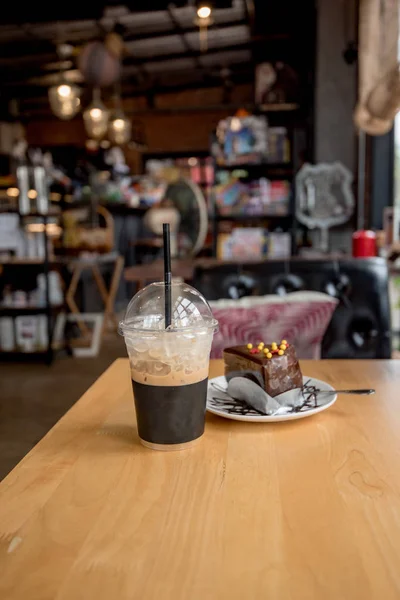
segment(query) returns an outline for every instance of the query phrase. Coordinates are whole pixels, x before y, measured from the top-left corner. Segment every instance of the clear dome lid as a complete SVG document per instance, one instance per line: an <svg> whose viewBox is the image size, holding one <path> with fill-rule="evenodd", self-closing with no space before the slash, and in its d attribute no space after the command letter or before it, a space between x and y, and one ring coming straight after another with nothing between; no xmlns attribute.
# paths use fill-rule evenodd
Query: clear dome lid
<svg viewBox="0 0 400 600"><path fill-rule="evenodd" d="M132 299L128 305L124 320L119 323L119 330L122 335L142 331L151 332L165 329L165 287L164 282L157 282L149 285L138 292ZM210 306L204 297L194 288L184 283L171 283L171 324L166 331L178 331L190 329L217 329L218 322L214 319Z"/></svg>

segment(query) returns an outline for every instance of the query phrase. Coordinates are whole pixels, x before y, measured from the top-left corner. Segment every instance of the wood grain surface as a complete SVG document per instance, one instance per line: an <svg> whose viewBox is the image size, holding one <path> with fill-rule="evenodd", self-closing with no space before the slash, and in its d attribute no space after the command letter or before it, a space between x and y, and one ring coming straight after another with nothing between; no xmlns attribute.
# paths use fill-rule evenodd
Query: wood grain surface
<svg viewBox="0 0 400 600"><path fill-rule="evenodd" d="M0 484L0 599L37 600L127 600L229 600L314 600L398 600L400 596L400 367L399 361L336 361L302 362L303 372L341 388L376 387L377 395L366 397L341 396L330 410L308 419L278 424L257 424L228 421L208 414L206 434L196 448L182 452L163 453L147 450L138 443L127 359L115 362L69 412ZM211 377L222 373L222 362L212 361Z"/></svg>

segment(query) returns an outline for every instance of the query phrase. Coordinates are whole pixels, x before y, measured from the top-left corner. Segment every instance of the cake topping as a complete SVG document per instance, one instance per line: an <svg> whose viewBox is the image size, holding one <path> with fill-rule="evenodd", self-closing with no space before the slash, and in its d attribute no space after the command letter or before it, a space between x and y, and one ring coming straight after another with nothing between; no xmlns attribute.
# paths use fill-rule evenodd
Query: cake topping
<svg viewBox="0 0 400 600"><path fill-rule="evenodd" d="M250 355L251 354L257 354L262 353L266 358L270 359L275 355L282 356L289 347L289 345L286 340L282 340L280 344L273 342L270 344L270 348L265 346L265 343L261 341L255 346L250 342L246 344L246 347Z"/></svg>

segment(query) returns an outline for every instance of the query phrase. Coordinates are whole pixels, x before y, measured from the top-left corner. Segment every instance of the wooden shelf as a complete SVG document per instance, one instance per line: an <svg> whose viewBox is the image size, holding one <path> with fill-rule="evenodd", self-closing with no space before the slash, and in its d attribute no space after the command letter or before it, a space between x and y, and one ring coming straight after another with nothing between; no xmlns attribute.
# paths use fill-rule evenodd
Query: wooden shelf
<svg viewBox="0 0 400 600"><path fill-rule="evenodd" d="M278 168L287 169L292 169L292 164L289 160L289 162L272 162L250 163L224 164L216 163L216 169L228 170L241 169L245 170L256 169L260 169L264 168L265 169L270 168L274 169Z"/></svg>
<svg viewBox="0 0 400 600"><path fill-rule="evenodd" d="M253 164L247 164L225 165L216 165L216 171L222 171L224 170L229 171L242 170L254 174L256 171L258 178L261 174L287 177L291 177L294 173L294 169L291 163L258 163Z"/></svg>
<svg viewBox="0 0 400 600"><path fill-rule="evenodd" d="M211 216L211 219L214 219L218 221L248 221L271 220L277 220L293 218L291 214L278 215L278 214L249 215L239 214L234 214L232 215L217 215Z"/></svg>
<svg viewBox="0 0 400 600"><path fill-rule="evenodd" d="M60 216L61 214L61 210L57 208L50 208L46 214L36 212L32 212L24 214L20 213L17 209L0 209L0 214L16 214L23 218L29 218L38 217L42 218Z"/></svg>
<svg viewBox="0 0 400 600"><path fill-rule="evenodd" d="M12 259L0 260L0 265L40 265L44 264L44 263L43 259L17 258L13 259L12 257Z"/></svg>
<svg viewBox="0 0 400 600"><path fill-rule="evenodd" d="M10 307L0 306L0 317L7 316L14 316L12 317L27 315L45 315L49 313L46 307ZM54 314L66 309L64 305L57 306L50 306L50 312Z"/></svg>
<svg viewBox="0 0 400 600"><path fill-rule="evenodd" d="M117 202L113 203L105 203L100 205L108 210L111 214L137 216L141 217L149 210L150 206L139 206L135 207L129 206L125 203L120 203ZM71 204L68 210L75 208L75 204Z"/></svg>
<svg viewBox="0 0 400 600"><path fill-rule="evenodd" d="M272 103L270 104L262 104L257 107L259 111L264 113L271 112L287 112L296 111L300 109L299 104L295 103Z"/></svg>
<svg viewBox="0 0 400 600"><path fill-rule="evenodd" d="M45 262L43 259L35 258L11 258L13 259L0 260L0 267L3 266L37 266L37 265L41 266L45 264ZM60 261L54 260L49 261L49 267L59 264Z"/></svg>

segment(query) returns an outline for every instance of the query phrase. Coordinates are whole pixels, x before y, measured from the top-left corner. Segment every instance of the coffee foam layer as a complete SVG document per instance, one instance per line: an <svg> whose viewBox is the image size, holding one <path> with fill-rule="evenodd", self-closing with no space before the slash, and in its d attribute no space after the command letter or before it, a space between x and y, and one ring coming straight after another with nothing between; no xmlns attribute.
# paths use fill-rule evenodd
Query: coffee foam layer
<svg viewBox="0 0 400 600"><path fill-rule="evenodd" d="M143 384L158 386L169 386L186 385L200 382L208 377L209 361L213 332L205 329L201 332L196 332L189 330L182 332L152 332L147 335L142 333L125 337L126 344L130 362L132 379Z"/></svg>
<svg viewBox="0 0 400 600"><path fill-rule="evenodd" d="M131 367L131 374L132 380L145 385L158 386L177 386L193 384L202 381L208 377L208 363L207 366L191 372L187 372L187 370L181 370L177 371L171 370L167 375L157 375L146 372L138 371Z"/></svg>

